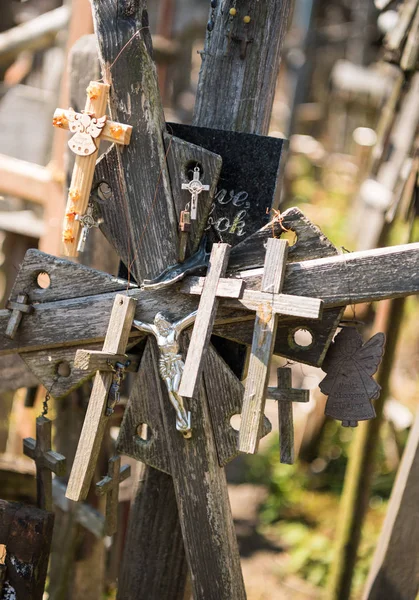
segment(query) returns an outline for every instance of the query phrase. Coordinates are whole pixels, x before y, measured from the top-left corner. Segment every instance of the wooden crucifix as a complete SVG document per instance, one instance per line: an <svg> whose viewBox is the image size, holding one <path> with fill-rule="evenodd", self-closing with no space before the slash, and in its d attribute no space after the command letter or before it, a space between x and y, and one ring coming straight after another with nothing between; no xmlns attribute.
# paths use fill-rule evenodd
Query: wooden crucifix
<svg viewBox="0 0 419 600"><path fill-rule="evenodd" d="M124 353L127 345L134 315L136 303L135 299L125 295L116 294L104 344L103 351L106 355L106 360L110 361L109 354L114 355L114 361L106 371L97 371L83 427L68 484L66 494L69 499L78 501L86 498L94 471L108 418L112 413L114 405L117 401L125 363L115 362L115 358Z"/></svg>
<svg viewBox="0 0 419 600"><path fill-rule="evenodd" d="M131 475L131 469L130 465L125 465L121 467L121 457L115 456L109 459L108 474L99 481L96 485L96 494L100 496L106 495L105 535L112 536L117 530L118 507L119 491L119 485Z"/></svg>
<svg viewBox="0 0 419 600"><path fill-rule="evenodd" d="M277 314L281 312L281 308L275 306L275 301L282 288L284 281L286 261L288 252L288 244L286 240L270 239L268 243L262 281L262 296L257 310L250 361L246 383L240 432L239 445L240 452L255 453L258 447L264 411L271 359L274 346L277 324ZM308 303L308 299L294 296L289 301L293 315L308 318L319 318L321 309L321 300ZM286 300L286 296L282 297Z"/></svg>
<svg viewBox="0 0 419 600"><path fill-rule="evenodd" d="M32 438L25 438L23 441L23 453L34 460L36 465L37 493L37 501L38 507L51 512L53 508L52 487L52 475L53 471L57 476L64 476L66 471L66 461L65 457L58 453L51 450L51 436L52 422L44 416L41 416L36 419L36 441Z"/></svg>
<svg viewBox="0 0 419 600"><path fill-rule="evenodd" d="M99 226L100 222L94 219L92 206L88 206L100 140L108 141L121 145L129 144L132 130L131 126L107 120L106 111L110 85L103 83L92 81L86 90L87 94L85 109L82 113L75 113L73 109L66 110L58 108L54 114L53 125L60 128L68 129L74 134L68 143L70 150L76 154L76 158L69 190L64 220L62 238L65 256L76 257L79 251L83 251L87 234L90 228ZM80 226L82 231L80 236Z"/></svg>
<svg viewBox="0 0 419 600"><path fill-rule="evenodd" d="M294 435L293 412L293 402L309 402L309 390L296 389L292 388L292 371L289 367L277 368L277 387L268 387L267 394L267 398L276 400L278 404L280 443L280 462L286 464L294 464Z"/></svg>

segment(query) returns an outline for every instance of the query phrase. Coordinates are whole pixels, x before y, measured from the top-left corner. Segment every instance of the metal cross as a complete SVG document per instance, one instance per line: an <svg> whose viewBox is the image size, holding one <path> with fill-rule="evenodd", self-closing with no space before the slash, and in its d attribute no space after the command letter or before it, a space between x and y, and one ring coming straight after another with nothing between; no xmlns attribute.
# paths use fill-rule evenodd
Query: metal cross
<svg viewBox="0 0 419 600"><path fill-rule="evenodd" d="M193 179L187 184L182 184L182 190L188 190L191 194L191 204L190 215L192 220L197 220L197 202L199 194L203 191L209 191L211 186L202 184L200 180L200 169L197 165L194 169Z"/></svg>
<svg viewBox="0 0 419 600"><path fill-rule="evenodd" d="M103 223L103 219L99 218L96 222L93 215L94 208L93 204L89 203L86 214L82 216L77 215L75 220L78 220L82 226L82 230L77 249L78 252L82 252L84 251L87 238L89 231L93 228L97 228Z"/></svg>

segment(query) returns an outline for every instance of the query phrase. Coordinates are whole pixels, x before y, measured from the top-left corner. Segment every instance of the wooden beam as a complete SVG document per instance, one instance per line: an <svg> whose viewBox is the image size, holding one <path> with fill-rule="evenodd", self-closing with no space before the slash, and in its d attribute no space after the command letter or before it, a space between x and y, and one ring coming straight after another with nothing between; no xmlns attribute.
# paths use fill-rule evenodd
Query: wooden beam
<svg viewBox="0 0 419 600"><path fill-rule="evenodd" d="M210 261L200 301L186 360L179 391L180 395L190 398L194 396L200 377L214 322L218 305L217 294L217 289L220 278L224 275L227 268L230 246L227 244L214 244L211 254Z"/></svg>
<svg viewBox="0 0 419 600"><path fill-rule="evenodd" d="M342 255L287 265L283 293L306 296L316 293L317 297L322 300L325 308L330 307L369 302L410 295L419 293L419 242L404 245ZM55 302L39 303L32 315L26 317L25 327L17 334L14 340L1 339L0 355L16 352L25 352L57 346L90 343L103 341L106 335L107 321L115 296L113 292L96 296L76 297L66 302ZM174 287L170 295L159 292L147 292L138 288L129 290L126 294L139 300L142 305L137 317L146 322L152 322L156 313L160 310L170 316L178 317L197 309L198 302L196 298L178 293ZM215 323L216 330L221 333L223 325L243 320L243 314L236 311L243 308L240 300L221 299ZM249 324L241 323L233 338L248 344L249 331L253 329L253 314L249 314ZM259 288L261 280L261 270L242 273L246 288ZM53 272L54 267L63 264L75 265L46 255L49 272ZM0 309L0 331L5 331L10 312ZM73 325L66 328L64 338L61 324L65 321ZM35 287L36 298L42 298L42 293ZM36 260L37 267L42 271L42 260ZM31 270L24 280L30 281ZM42 253L37 253L38 258L42 258ZM187 279L196 283L196 278ZM133 338L139 333L133 332ZM54 271L58 276L58 268ZM33 293L28 289L29 296Z"/></svg>
<svg viewBox="0 0 419 600"><path fill-rule="evenodd" d="M68 498L77 501L86 498L98 457L106 425L109 417L106 413L106 405L113 378L113 373L97 371L82 431L69 480L66 494ZM104 352L119 354L124 353L128 341L134 315L136 300L120 294L116 296L103 348Z"/></svg>
<svg viewBox="0 0 419 600"><path fill-rule="evenodd" d="M63 180L63 175L54 172L52 168L40 166L26 161L0 154L0 192L21 198L25 200L29 200L38 204L44 205L49 197L52 183Z"/></svg>
<svg viewBox="0 0 419 600"><path fill-rule="evenodd" d="M69 6L62 6L39 16L0 34L0 64L7 62L12 58L16 56L23 50L39 50L53 45L56 35L63 30L65 30L69 22L71 10Z"/></svg>

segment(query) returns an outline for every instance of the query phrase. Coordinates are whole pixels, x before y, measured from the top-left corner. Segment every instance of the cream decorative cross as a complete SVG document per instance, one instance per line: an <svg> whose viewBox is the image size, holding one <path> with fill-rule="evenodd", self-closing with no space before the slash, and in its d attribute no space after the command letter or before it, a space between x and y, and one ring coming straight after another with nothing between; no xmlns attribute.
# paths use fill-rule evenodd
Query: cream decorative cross
<svg viewBox="0 0 419 600"><path fill-rule="evenodd" d="M87 90L87 100L83 113L77 113L72 109L66 110L58 108L54 113L53 126L68 129L74 134L68 143L71 150L76 154L76 158L69 190L64 220L62 237L64 248L64 255L72 257L77 256L84 246L84 241L79 243L80 227L86 228L82 220L90 215L86 213L88 206L100 139L122 145L129 145L132 127L108 120L106 116L106 109L109 90L109 85L97 82L90 82ZM83 235L87 234L85 229Z"/></svg>

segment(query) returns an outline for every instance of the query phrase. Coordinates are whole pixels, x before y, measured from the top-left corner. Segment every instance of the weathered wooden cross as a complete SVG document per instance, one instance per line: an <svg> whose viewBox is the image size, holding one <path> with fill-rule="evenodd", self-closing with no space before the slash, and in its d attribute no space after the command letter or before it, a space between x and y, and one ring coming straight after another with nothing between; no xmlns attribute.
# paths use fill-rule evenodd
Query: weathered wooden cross
<svg viewBox="0 0 419 600"><path fill-rule="evenodd" d="M89 198L92 185L100 140L122 145L129 144L132 130L130 126L107 120L106 111L110 86L104 83L91 81L86 91L87 95L85 110L81 113L75 113L73 109L66 110L59 108L54 112L53 125L60 128L68 129L74 134L69 143L70 149L76 154L76 158L69 190L62 235L65 256L76 257L79 251L83 251L87 234L90 228L99 224L94 221L92 209L88 209ZM82 229L82 236L80 240L80 225Z"/></svg>
<svg viewBox="0 0 419 600"><path fill-rule="evenodd" d="M106 495L105 535L112 536L117 530L117 526L119 490L119 485L131 475L131 468L128 464L121 467L121 460L119 456L114 456L109 461L108 474L99 481L96 485L96 494L100 496Z"/></svg>
<svg viewBox="0 0 419 600"><path fill-rule="evenodd" d="M292 373L291 369L287 367L277 369L277 387L268 387L267 394L267 398L276 400L278 403L280 446L280 462L286 464L293 464L295 455L294 445L293 402L309 402L309 390L297 389L292 388Z"/></svg>
<svg viewBox="0 0 419 600"><path fill-rule="evenodd" d="M51 434L52 422L44 416L41 416L36 419L36 441L32 438L25 438L23 442L23 453L34 460L36 465L37 493L37 501L38 507L51 512L53 508L52 481L52 472L59 476L64 476L66 471L66 460L64 456L52 450L51 449Z"/></svg>

